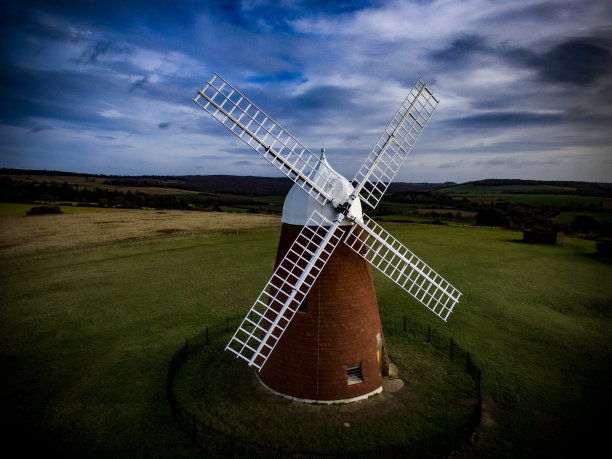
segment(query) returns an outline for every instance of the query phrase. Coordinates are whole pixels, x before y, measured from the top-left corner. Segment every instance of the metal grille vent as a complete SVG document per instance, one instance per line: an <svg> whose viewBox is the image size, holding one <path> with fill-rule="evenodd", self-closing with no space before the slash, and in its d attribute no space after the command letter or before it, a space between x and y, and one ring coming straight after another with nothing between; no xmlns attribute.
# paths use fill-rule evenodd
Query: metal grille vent
<svg viewBox="0 0 612 459"><path fill-rule="evenodd" d="M356 364L347 365L347 379L349 385L363 382L362 366L360 362Z"/></svg>

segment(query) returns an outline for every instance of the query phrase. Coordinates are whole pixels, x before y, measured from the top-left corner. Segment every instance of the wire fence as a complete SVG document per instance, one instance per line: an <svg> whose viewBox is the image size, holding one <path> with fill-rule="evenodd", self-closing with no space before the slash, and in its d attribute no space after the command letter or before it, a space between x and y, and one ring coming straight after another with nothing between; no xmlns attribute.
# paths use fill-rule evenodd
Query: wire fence
<svg viewBox="0 0 612 459"><path fill-rule="evenodd" d="M469 352L465 351L452 337L447 337L429 325L423 325L409 319L405 316L381 317L384 329L403 339L422 339L442 353L447 355L451 361L466 372L474 382L477 402L473 410L467 418L446 431L399 447L366 452L345 454L286 450L271 447L224 432L204 422L182 405L177 399L173 390L173 381L177 371L186 361L200 349L223 337L228 337L230 330L238 324L230 323L229 317L223 322L207 328L202 332L190 339L173 355L167 376L166 393L173 417L183 431L187 433L195 445L203 449L212 457L233 458L284 458L369 457L392 458L396 457L415 458L431 458L444 457L468 442L481 421L482 411L481 372Z"/></svg>

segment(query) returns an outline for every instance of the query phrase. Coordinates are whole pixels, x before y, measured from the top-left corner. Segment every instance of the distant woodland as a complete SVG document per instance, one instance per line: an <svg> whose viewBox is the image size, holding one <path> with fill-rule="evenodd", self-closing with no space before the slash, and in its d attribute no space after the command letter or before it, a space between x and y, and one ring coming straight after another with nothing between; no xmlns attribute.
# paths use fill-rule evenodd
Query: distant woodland
<svg viewBox="0 0 612 459"><path fill-rule="evenodd" d="M594 239L612 238L612 184L603 183L560 181L506 180L489 179L464 184L448 183L392 183L377 209L368 211L369 216L404 222L420 222L424 220L439 224L453 222L520 229L527 228L558 231ZM5 202L126 208L138 208L265 213L281 213L283 199L293 183L288 179L221 175L205 176L112 176L79 174L70 172L0 169L0 201Z"/></svg>

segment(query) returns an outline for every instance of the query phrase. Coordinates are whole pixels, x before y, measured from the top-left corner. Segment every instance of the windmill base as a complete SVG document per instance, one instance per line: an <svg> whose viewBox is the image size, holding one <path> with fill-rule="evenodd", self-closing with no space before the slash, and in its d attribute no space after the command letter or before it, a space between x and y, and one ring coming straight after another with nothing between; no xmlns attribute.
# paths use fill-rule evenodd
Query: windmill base
<svg viewBox="0 0 612 459"><path fill-rule="evenodd" d="M294 401L303 403L316 404L325 404L329 405L332 404L349 403L364 400L374 395L381 393L383 390L382 386L366 394L351 398L335 400L319 400L299 398L279 392L271 388L264 383L256 372L256 376L260 384L268 391L278 396Z"/></svg>

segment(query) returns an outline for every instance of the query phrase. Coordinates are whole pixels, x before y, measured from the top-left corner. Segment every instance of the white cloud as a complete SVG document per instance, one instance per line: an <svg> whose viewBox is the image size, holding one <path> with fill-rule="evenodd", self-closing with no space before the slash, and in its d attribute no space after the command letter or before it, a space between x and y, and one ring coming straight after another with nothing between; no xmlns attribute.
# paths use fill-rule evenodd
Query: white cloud
<svg viewBox="0 0 612 459"><path fill-rule="evenodd" d="M66 75L64 86L49 89L45 98L26 88L18 108L24 112L14 123L26 127L0 145L3 156L17 148L17 136L31 155L42 162L50 153L36 153L34 149L57 151L57 161L67 161L60 152L76 149L102 173L111 173L103 167L124 168L126 173L245 173L234 164L250 162L248 174L274 175L273 169L189 100L213 71L218 71L315 152L325 143L332 164L350 177L361 164L418 76L422 76L442 102L398 178L402 180L456 181L489 177L531 177L535 174L587 179L586 173L612 182L612 170L603 158L612 139L604 123L612 114L610 83L603 78L585 86L543 81L533 60L570 37L606 37L602 30L609 26L609 5L599 0L558 0L554 2L502 2L479 0L418 2L394 0L377 6L339 14L305 9L281 31L270 26L284 21L270 1L242 1L239 11L224 13L206 4L192 14L191 23L172 24L157 35L153 24L165 21L165 11L154 11L157 20L126 21L120 27L56 14L41 12L34 17L55 39L23 30L13 31L12 39L23 46L9 49L3 60L15 68ZM276 80L272 77L283 73L291 77ZM175 37L166 35L168 29L177 30ZM80 133L70 137L69 129Z"/></svg>

